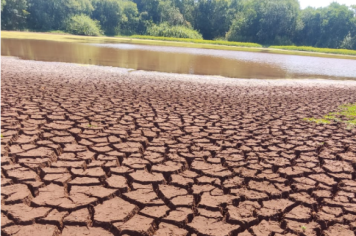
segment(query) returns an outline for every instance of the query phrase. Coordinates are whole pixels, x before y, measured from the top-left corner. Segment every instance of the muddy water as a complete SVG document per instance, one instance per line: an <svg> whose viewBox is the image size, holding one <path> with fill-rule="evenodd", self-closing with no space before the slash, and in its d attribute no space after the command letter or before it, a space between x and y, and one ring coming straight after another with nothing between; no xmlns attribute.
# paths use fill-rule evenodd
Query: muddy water
<svg viewBox="0 0 356 236"><path fill-rule="evenodd" d="M295 78L326 79L349 79L356 80L356 60L312 57L305 56L283 55L264 53L231 51L221 50L187 48L160 46L151 46L131 44L89 44L33 40L1 39L2 44L1 49L1 55L8 56L13 56L28 60L49 61L65 62L119 67L142 70L190 74L211 75L218 75L227 77L242 78L275 79Z"/></svg>

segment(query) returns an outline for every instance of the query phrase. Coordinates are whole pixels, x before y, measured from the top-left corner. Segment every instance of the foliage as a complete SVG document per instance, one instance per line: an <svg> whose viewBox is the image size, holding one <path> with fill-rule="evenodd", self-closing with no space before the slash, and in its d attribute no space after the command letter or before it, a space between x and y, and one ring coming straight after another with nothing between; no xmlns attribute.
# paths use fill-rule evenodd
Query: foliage
<svg viewBox="0 0 356 236"><path fill-rule="evenodd" d="M4 7L6 4L6 0L1 0L1 12L2 12Z"/></svg>
<svg viewBox="0 0 356 236"><path fill-rule="evenodd" d="M147 30L147 34L151 36L165 37L182 38L198 39L202 39L202 36L196 31L192 29L188 28L184 26L171 26L167 23L163 23L159 25L154 25Z"/></svg>
<svg viewBox="0 0 356 236"><path fill-rule="evenodd" d="M310 118L304 118L305 121L314 122L318 124L329 124L331 123L330 120L326 119L322 119Z"/></svg>
<svg viewBox="0 0 356 236"><path fill-rule="evenodd" d="M228 31L230 23L227 13L229 8L229 1L225 0L217 0L213 1L209 0L200 0L197 4L194 13L195 17L194 22L194 28L201 32L205 39L212 39L218 37L225 36L225 33Z"/></svg>
<svg viewBox="0 0 356 236"><path fill-rule="evenodd" d="M74 16L83 14L100 22L101 27L106 35L131 35L135 34L146 35L161 35L156 33L163 30L166 25L187 28L179 33L160 34L162 35L178 37L191 37L193 31L199 32L204 38L210 40L218 38L224 38L230 41L243 42L251 42L266 45L289 45L306 46L322 48L349 49L356 50L356 6L349 6L333 3L326 7L300 9L298 0L1 0L1 9L2 29L11 30L49 31L58 30L65 30L67 20ZM153 28L157 31L153 34Z"/></svg>
<svg viewBox="0 0 356 236"><path fill-rule="evenodd" d="M127 2L123 2L123 15L121 25L120 33L124 35L131 35L135 34L140 23L140 19L138 10L136 4L130 1L125 1Z"/></svg>
<svg viewBox="0 0 356 236"><path fill-rule="evenodd" d="M245 41L258 42L264 44L290 44L297 25L297 22L299 10L299 2L296 0L286 0L282 1L278 0L247 0L243 6L243 10L237 14L235 19L232 24L229 31L226 35L227 39L231 41Z"/></svg>
<svg viewBox="0 0 356 236"><path fill-rule="evenodd" d="M254 47L258 48L262 47L262 45L254 43L234 42L225 41L219 40L213 40L195 39L179 38L161 37L149 36L137 35L133 35L132 38L143 39L161 40L166 41L186 42L193 43L207 44L224 45L228 46L247 47Z"/></svg>
<svg viewBox="0 0 356 236"><path fill-rule="evenodd" d="M303 46L270 46L270 48L280 49L289 50L305 51L323 53L339 54L346 55L355 55L356 57L356 50L340 49L323 48L319 48Z"/></svg>
<svg viewBox="0 0 356 236"><path fill-rule="evenodd" d="M349 129L353 129L351 128L356 127L356 103L352 104L349 104L340 106L337 112L332 112L326 115L322 118L321 119L311 118L304 118L304 120L311 122L326 124L330 124L332 121L340 123L340 122L346 124L346 128Z"/></svg>
<svg viewBox="0 0 356 236"><path fill-rule="evenodd" d="M28 8L29 14L27 18L27 24L30 30L42 31L59 30L64 29L66 20L74 15L85 14L89 15L93 11L93 7L90 0L32 0L28 0Z"/></svg>
<svg viewBox="0 0 356 236"><path fill-rule="evenodd" d="M27 9L28 5L26 0L7 0L6 2L4 1L1 2L2 6L1 11L1 29L10 30L21 30L25 28L26 24L26 18L28 14Z"/></svg>
<svg viewBox="0 0 356 236"><path fill-rule="evenodd" d="M123 3L119 0L93 0L94 11L92 13L92 18L99 21L103 30L104 30L105 34L110 35L116 35L119 33L120 29L120 23L122 22L123 18Z"/></svg>
<svg viewBox="0 0 356 236"><path fill-rule="evenodd" d="M50 31L47 33L58 34L63 34L70 35L70 34L64 31L58 30L52 30L54 31Z"/></svg>
<svg viewBox="0 0 356 236"><path fill-rule="evenodd" d="M72 17L68 20L66 24L66 28L67 32L78 35L97 36L101 35L101 31L100 26L98 21L93 20L89 17L85 15L81 14L83 15L76 15Z"/></svg>
<svg viewBox="0 0 356 236"><path fill-rule="evenodd" d="M301 19L303 23L303 27L297 32L294 40L297 45L308 45L318 47L322 47L337 48L341 47L344 41L344 47L356 49L356 44L351 45L351 41L348 41L349 45L345 45L348 36L350 33L350 39L356 36L356 17L355 12L348 7L334 2L327 7L315 9L310 7L302 11L301 12Z"/></svg>

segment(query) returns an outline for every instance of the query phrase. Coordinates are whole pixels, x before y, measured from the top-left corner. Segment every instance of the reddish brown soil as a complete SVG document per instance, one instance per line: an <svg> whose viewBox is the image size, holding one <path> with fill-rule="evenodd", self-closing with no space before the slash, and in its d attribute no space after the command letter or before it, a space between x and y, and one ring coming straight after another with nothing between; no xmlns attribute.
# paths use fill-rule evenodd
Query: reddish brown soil
<svg viewBox="0 0 356 236"><path fill-rule="evenodd" d="M355 236L356 224L356 129L348 130L341 124L319 125L302 121L303 117L316 117L336 109L339 105L356 101L356 82L280 81L235 80L220 78L127 71L120 69L57 63L45 63L2 58L1 119L1 182L2 186L1 229L2 235L80 236L133 235L221 235L266 236L288 235L329 236Z"/></svg>

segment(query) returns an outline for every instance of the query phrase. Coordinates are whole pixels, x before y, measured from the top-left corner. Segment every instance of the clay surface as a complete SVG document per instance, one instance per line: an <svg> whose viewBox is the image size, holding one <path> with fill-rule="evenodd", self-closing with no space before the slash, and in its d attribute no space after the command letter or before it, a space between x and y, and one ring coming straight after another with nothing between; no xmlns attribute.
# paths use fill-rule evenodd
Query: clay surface
<svg viewBox="0 0 356 236"><path fill-rule="evenodd" d="M3 235L85 236L128 235L205 235L218 236L233 235L250 236L291 235L331 236L338 235L355 236L356 223L356 128L348 129L340 123L318 124L302 121L306 117L317 117L336 110L342 104L356 102L356 83L352 81L288 81L246 80L137 71L129 72L125 69L58 63L33 62L3 57L1 76L1 162L1 218Z"/></svg>

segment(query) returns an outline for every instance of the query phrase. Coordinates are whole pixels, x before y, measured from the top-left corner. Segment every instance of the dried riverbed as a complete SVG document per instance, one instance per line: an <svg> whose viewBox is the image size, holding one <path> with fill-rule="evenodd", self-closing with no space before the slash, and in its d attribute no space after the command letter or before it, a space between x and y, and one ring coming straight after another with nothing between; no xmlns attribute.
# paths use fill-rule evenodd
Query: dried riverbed
<svg viewBox="0 0 356 236"><path fill-rule="evenodd" d="M1 120L1 180L2 208L1 231L3 235L64 235L102 235L226 235L253 236L276 235L355 236L356 223L356 129L346 129L343 124L319 124L303 121L304 117L317 117L337 109L338 105L356 102L356 81L292 80L239 80L219 77L157 73L106 67L47 62L26 61L2 56Z"/></svg>

